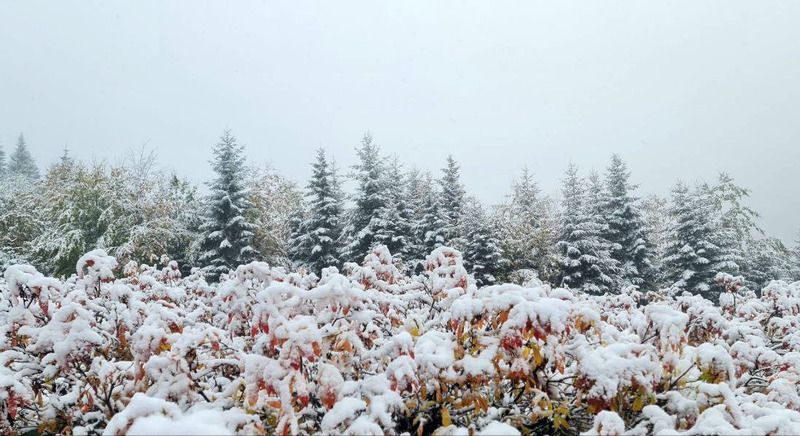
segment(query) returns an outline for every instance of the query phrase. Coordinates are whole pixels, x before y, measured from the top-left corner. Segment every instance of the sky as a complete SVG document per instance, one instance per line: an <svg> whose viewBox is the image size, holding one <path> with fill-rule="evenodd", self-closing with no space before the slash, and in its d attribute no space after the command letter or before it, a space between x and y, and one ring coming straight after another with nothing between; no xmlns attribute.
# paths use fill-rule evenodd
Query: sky
<svg viewBox="0 0 800 436"><path fill-rule="evenodd" d="M386 153L397 153L408 166L438 171L449 153L460 162L466 190L488 204L500 202L524 165L534 172L544 192L557 196L563 171L571 160L584 171L604 170L612 153L618 153L628 164L640 194L667 194L676 181L712 181L721 170L752 191L750 204L761 213L761 226L770 234L792 242L800 229L800 79L800 2L675 0L667 2L577 1L258 1L217 2L205 1L0 1L0 142L8 153L21 131L41 167L55 162L65 146L79 159L115 162L142 146L157 152L160 165L198 182L210 179L210 148L227 127L245 144L250 162L269 164L288 178L305 185L316 148L325 147L343 167L355 162L354 147L368 130Z"/></svg>

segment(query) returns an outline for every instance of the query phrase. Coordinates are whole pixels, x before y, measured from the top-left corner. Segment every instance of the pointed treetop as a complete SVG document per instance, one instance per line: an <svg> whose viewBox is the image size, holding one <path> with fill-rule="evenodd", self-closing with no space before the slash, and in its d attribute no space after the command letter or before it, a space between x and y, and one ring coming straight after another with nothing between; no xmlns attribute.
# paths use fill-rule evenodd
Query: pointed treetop
<svg viewBox="0 0 800 436"><path fill-rule="evenodd" d="M28 149L23 134L20 132L15 150L11 155L7 168L7 174L32 179L39 179L39 172L35 162Z"/></svg>
<svg viewBox="0 0 800 436"><path fill-rule="evenodd" d="M72 163L73 161L72 157L69 154L69 150L67 145L65 145L61 156L59 162L62 165L68 165Z"/></svg>

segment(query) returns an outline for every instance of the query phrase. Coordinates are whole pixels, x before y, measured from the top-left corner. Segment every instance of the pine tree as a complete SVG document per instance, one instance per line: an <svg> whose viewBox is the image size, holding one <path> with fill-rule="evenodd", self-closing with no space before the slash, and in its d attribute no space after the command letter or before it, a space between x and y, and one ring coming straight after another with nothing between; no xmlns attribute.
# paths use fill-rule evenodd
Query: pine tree
<svg viewBox="0 0 800 436"><path fill-rule="evenodd" d="M542 194L528 167L524 167L521 176L513 182L511 194L506 202L495 208L492 218L493 223L497 227L506 268L502 278L507 279L513 274L518 274L524 271L532 271L541 279L547 281L556 281L559 269L554 246L557 236L553 201Z"/></svg>
<svg viewBox="0 0 800 436"><path fill-rule="evenodd" d="M794 246L792 252L792 279L796 281L800 281L800 233L795 241Z"/></svg>
<svg viewBox="0 0 800 436"><path fill-rule="evenodd" d="M766 247L768 251L777 252L762 243L755 243L754 235L764 232L757 226L758 213L743 204L749 193L747 189L737 186L731 176L724 172L719 174L718 182L712 189L712 197L714 204L714 209L718 230L718 236L717 243L721 250L729 259L726 272L733 275L743 274L746 279L759 273L756 269L761 268L753 262L753 258L746 255L749 245L756 245L755 249L757 253L763 252ZM748 284L758 286L754 281Z"/></svg>
<svg viewBox="0 0 800 436"><path fill-rule="evenodd" d="M8 175L37 180L39 179L39 172L35 162L28 149L23 135L21 133L18 138L17 145L13 153L11 154L7 168Z"/></svg>
<svg viewBox="0 0 800 436"><path fill-rule="evenodd" d="M556 246L558 250L561 271L559 284L594 294L600 294L611 291L614 279L606 273L617 269L617 263L611 256L609 244L601 237L602 224L595 219L596 215L591 213L587 204L584 182L578 175L578 170L574 164L569 164L563 184L563 210L561 236Z"/></svg>
<svg viewBox="0 0 800 436"><path fill-rule="evenodd" d="M460 244L464 235L463 220L463 213L465 205L465 190L463 185L460 180L460 169L458 165L451 155L448 155L446 165L442 170L442 176L440 180L441 186L441 194L440 201L442 214L446 224L445 229L445 234L446 244L456 246Z"/></svg>
<svg viewBox="0 0 800 436"><path fill-rule="evenodd" d="M339 187L334 184L338 182L324 150L320 148L317 152L316 160L312 165L312 175L307 187L307 195L309 206L308 215L305 221L299 225L299 232L292 237L290 254L293 260L305 266L314 273L319 274L323 268L339 265L339 251L338 244L340 233L340 223L342 207L338 193Z"/></svg>
<svg viewBox="0 0 800 436"><path fill-rule="evenodd" d="M669 266L668 276L672 284L672 288L677 291L688 291L702 296L712 301L717 301L720 290L714 284L716 273L728 271L730 259L721 250L717 243L718 233L714 215L714 201L711 189L705 185L699 186L691 193L687 186L679 182L674 189L670 214L672 218L672 225L670 229L670 238L665 251L665 264Z"/></svg>
<svg viewBox="0 0 800 436"><path fill-rule="evenodd" d="M74 160L69 154L69 149L65 146L59 159L59 164L62 165L68 166L69 165L74 165Z"/></svg>
<svg viewBox="0 0 800 436"><path fill-rule="evenodd" d="M794 273L793 269L792 260L793 253L778 238L766 237L766 238L752 239L747 246L745 253L748 260L748 275L745 277L747 286L751 289L757 292L764 288L771 280L781 280L792 281Z"/></svg>
<svg viewBox="0 0 800 436"><path fill-rule="evenodd" d="M445 245L447 241L446 236L447 219L442 210L439 193L430 174L425 174L421 180L419 197L421 204L419 212L419 217L415 225L415 231L416 237L419 242L419 251L417 255L417 259L422 260L435 249Z"/></svg>
<svg viewBox="0 0 800 436"><path fill-rule="evenodd" d="M502 250L508 261L505 265L508 269L507 273L523 270L534 270L541 277L548 260L552 255L550 250L552 235L545 231L549 227L544 225L547 218L545 202L541 197L539 188L528 169L524 167L520 178L514 181L512 187L512 192L508 201L497 208L493 218L499 231Z"/></svg>
<svg viewBox="0 0 800 436"><path fill-rule="evenodd" d="M641 286L651 286L653 281L653 269L650 257L650 247L645 230L645 225L636 199L632 194L637 186L629 184L629 173L625 164L618 155L613 155L606 177L606 186L608 197L605 207L604 217L609 229L605 233L605 238L612 243L612 257L619 262L622 267L620 285L631 284Z"/></svg>
<svg viewBox="0 0 800 436"><path fill-rule="evenodd" d="M412 228L411 218L413 214L406 196L404 178L407 176L403 174L402 167L397 156L394 156L385 173L385 184L387 201L378 213L378 219L375 237L376 244L385 245L393 255L400 259L406 259L410 251Z"/></svg>
<svg viewBox="0 0 800 436"><path fill-rule="evenodd" d="M38 184L33 184L22 178L10 178L0 181L0 254L4 253L5 260L17 259L32 260L30 255L34 240L48 228L48 220L42 215L42 209L47 205L43 200ZM4 259L0 259L0 268L2 268Z"/></svg>
<svg viewBox="0 0 800 436"><path fill-rule="evenodd" d="M719 174L717 183L713 189L714 198L716 205L720 212L721 225L730 230L733 234L735 240L739 241L740 246L744 244L757 233L763 234L763 230L758 227L757 222L759 214L749 207L743 204L744 200L749 199L750 191L735 184L734 179L728 174L723 172Z"/></svg>
<svg viewBox="0 0 800 436"><path fill-rule="evenodd" d="M406 264L410 267L417 269L432 250L445 244L444 228L446 223L442 216L439 201L438 187L430 173L412 169L406 176L405 192L408 199L408 206L410 218L410 234L406 250Z"/></svg>
<svg viewBox="0 0 800 436"><path fill-rule="evenodd" d="M343 233L344 244L341 261L360 262L370 251L377 242L375 238L379 225L380 213L387 203L387 194L385 174L385 169L381 162L380 149L369 134L365 134L357 151L359 163L353 166L355 180L357 184L354 209L348 214L348 223Z"/></svg>
<svg viewBox="0 0 800 436"><path fill-rule="evenodd" d="M669 239L669 227L670 223L669 210L669 200L656 195L651 195L642 200L642 212L647 234L652 247L651 256L654 272L654 278L656 287L667 286L666 279L664 272L666 265L664 261L666 246Z"/></svg>
<svg viewBox="0 0 800 436"><path fill-rule="evenodd" d="M0 180L4 179L4 178L6 174L6 159L5 152L3 148L2 144L0 144Z"/></svg>
<svg viewBox="0 0 800 436"><path fill-rule="evenodd" d="M195 244L199 237L198 229L203 225L203 219L201 203L196 187L187 180L178 178L176 174L170 174L165 196L170 212L170 216L173 222L171 226L172 230L167 247L167 256L178 263L183 276L188 275L197 255Z"/></svg>
<svg viewBox="0 0 800 436"><path fill-rule="evenodd" d="M612 256L613 261L598 263L598 267L604 275L610 277L615 286L620 287L629 284L621 280L621 276L623 272L621 263L617 259L613 259L613 252L620 249L619 245L608 240L606 237L609 233L610 224L607 217L604 213L610 201L610 196L603 183L599 175L596 171L592 171L586 181L586 212L590 223L598 229L598 243L602 250L607 250Z"/></svg>
<svg viewBox="0 0 800 436"><path fill-rule="evenodd" d="M226 130L213 150L214 158L212 165L217 177L210 185L211 193L207 199L207 212L206 221L202 227L203 237L201 248L202 252L198 260L203 267L209 280L216 281L230 269L253 260L258 254L251 245L253 237L253 226L243 217L251 205L247 199L243 179L245 170L243 150L230 131Z"/></svg>
<svg viewBox="0 0 800 436"><path fill-rule="evenodd" d="M488 286L496 283L498 274L503 270L503 256L499 242L482 207L474 200L475 206L470 208L467 214L467 227L466 244L464 252L464 264L467 269L474 277L478 286Z"/></svg>

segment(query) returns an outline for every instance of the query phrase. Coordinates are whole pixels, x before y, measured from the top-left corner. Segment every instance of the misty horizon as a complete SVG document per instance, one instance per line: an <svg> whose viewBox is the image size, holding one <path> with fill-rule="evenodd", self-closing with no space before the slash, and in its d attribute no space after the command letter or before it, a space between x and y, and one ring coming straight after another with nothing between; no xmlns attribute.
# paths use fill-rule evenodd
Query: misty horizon
<svg viewBox="0 0 800 436"><path fill-rule="evenodd" d="M190 8L188 3L145 2L136 7L98 3L6 3L0 6L0 24L7 36L0 41L0 53L7 66L0 70L0 140L8 151L21 131L25 133L34 156L43 166L53 162L66 144L77 158L114 161L130 150L146 145L156 150L163 163L197 183L207 180L209 151L224 128L230 128L245 145L251 162L270 162L277 171L301 184L308 178L314 150L323 145L345 168L356 161L353 150L364 132L370 130L386 154L399 153L407 164L436 171L450 153L461 163L467 189L485 203L497 203L525 164L532 170L545 193L556 194L567 163L573 160L583 171L603 169L615 151L627 161L640 194L666 194L677 179L710 181L722 170L752 191L751 206L760 212L764 230L790 243L799 232L793 216L800 213L799 185L786 178L800 159L800 129L794 119L800 100L800 32L795 21L800 5L788 2L764 7L737 1L720 8L713 3L684 1L668 5L635 4L624 7L545 3L498 8L472 3L470 9L413 2L399 6L357 2L299 8L276 2Z"/></svg>

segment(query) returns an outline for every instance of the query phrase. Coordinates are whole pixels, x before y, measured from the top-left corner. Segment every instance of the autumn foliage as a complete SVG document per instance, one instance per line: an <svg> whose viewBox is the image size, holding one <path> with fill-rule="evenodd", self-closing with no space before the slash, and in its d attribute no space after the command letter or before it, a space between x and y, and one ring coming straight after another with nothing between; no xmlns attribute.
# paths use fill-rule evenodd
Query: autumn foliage
<svg viewBox="0 0 800 436"><path fill-rule="evenodd" d="M75 275L63 281L41 275L29 265L8 267L0 284L0 430L7 432L135 433L169 428L192 432L199 421L218 432L257 434L458 434L510 432L537 433L707 432L711 429L780 433L800 429L800 398L796 387L800 377L800 285L773 281L759 296L742 290L735 277L717 277L727 290L717 306L697 296L644 295L633 287L614 295L590 296L534 281L522 285L506 284L478 288L464 269L460 252L443 246L428 255L423 274L412 276L398 267L385 247L378 246L360 263L325 269L320 275L293 273L258 262L240 266L213 287L198 273L182 278L175 262L165 262L162 268L135 264L121 266L99 249L80 258Z"/></svg>

